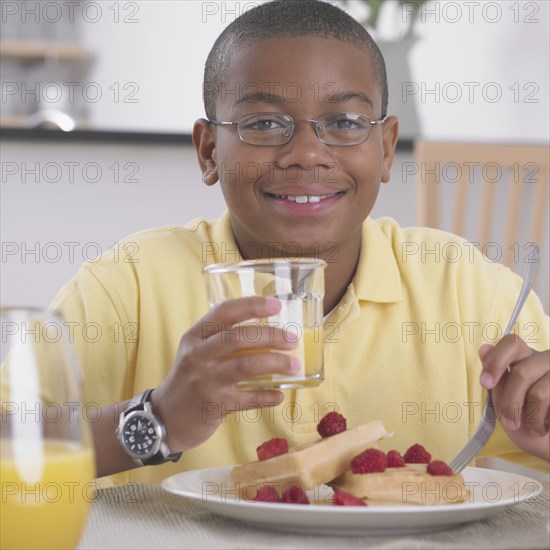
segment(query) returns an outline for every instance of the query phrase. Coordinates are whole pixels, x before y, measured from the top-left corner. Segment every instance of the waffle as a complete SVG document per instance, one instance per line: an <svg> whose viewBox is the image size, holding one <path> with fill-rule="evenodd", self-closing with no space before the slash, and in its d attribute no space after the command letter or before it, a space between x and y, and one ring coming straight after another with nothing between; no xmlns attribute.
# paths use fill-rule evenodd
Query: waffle
<svg viewBox="0 0 550 550"><path fill-rule="evenodd" d="M451 504L466 501L470 495L461 475L443 476L431 475L426 472L427 464L408 464L401 468L387 468L384 472L378 473L357 474L349 470L337 478L328 483L335 491L343 490L365 500L369 505L412 504L428 505Z"/></svg>
<svg viewBox="0 0 550 550"><path fill-rule="evenodd" d="M351 460L355 455L369 447L377 447L377 441L392 435L388 433L381 421L372 421L326 438L319 438L312 442L292 449L287 453L262 461L257 461L234 467L231 473L232 480L245 489L251 484L258 486L264 484L273 485L280 488L290 484L296 484L305 490L321 484L325 484L343 474L349 467Z"/></svg>

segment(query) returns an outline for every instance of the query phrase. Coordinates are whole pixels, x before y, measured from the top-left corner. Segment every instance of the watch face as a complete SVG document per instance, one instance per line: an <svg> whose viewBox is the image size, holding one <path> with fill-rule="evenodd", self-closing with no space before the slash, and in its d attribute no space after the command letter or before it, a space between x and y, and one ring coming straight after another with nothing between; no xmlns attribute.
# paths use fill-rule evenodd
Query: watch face
<svg viewBox="0 0 550 550"><path fill-rule="evenodd" d="M127 420L124 426L122 437L126 448L134 454L141 457L151 455L155 448L157 442L159 438L155 428L155 424L153 420L147 416L139 414L135 414Z"/></svg>

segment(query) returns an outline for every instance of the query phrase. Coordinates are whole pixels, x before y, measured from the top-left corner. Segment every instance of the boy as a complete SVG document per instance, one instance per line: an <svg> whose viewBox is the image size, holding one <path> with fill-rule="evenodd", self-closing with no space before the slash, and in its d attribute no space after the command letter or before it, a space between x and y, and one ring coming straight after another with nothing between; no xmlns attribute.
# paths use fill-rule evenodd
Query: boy
<svg viewBox="0 0 550 550"><path fill-rule="evenodd" d="M92 424L99 477L125 471L119 480L155 482L182 470L254 461L256 446L273 437L285 437L291 447L314 439L318 420L331 410L339 410L352 426L379 417L395 435L389 447L404 450L419 441L437 458L450 461L479 425L485 388L493 388L501 423L484 453L526 462L525 452L548 461L549 358L548 322L535 295L531 295L519 319L520 333L529 322L538 329L529 342L513 336L501 338L519 292L521 280L503 267L487 262L479 253L465 254L455 264L402 256L405 243L425 243L428 250L451 242L467 246L454 236L428 229L400 229L392 219L374 221L369 218L381 182L388 182L398 131L397 118L387 115L387 86L383 60L371 37L357 22L329 3L309 1L275 1L250 10L227 27L211 50L205 69L205 103L207 119L197 121L192 135L206 185L221 184L229 212L213 223L198 219L187 226L147 231L131 237L139 246L138 263L116 263L108 258L84 267L53 302L68 322L99 323L105 335L118 326L125 337L75 342L85 368L86 398L104 408ZM209 312L201 269L214 262L284 255L288 242L303 255L327 259L325 316L325 379L319 387L297 391L238 392L233 384L261 373L292 373L295 366L284 353L256 354L229 358L242 349L291 349L281 331L267 331L251 343L233 325L251 318L269 316L281 307L276 299L250 298L229 302ZM133 406L147 400L159 426L165 427L164 446L140 469L116 436L119 416L130 398ZM461 338L443 338L439 330L450 323L465 330ZM484 344L488 325L496 329L491 344ZM217 333L205 335L202 326L218 327ZM431 327L416 332L409 327Z"/></svg>

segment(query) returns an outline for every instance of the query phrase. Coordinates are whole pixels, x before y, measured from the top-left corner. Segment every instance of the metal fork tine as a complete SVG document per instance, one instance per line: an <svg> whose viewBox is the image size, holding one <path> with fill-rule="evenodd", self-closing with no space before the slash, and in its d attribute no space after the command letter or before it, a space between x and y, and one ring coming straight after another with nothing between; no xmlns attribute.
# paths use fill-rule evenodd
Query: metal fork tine
<svg viewBox="0 0 550 550"><path fill-rule="evenodd" d="M484 418L480 426L467 444L459 453L451 463L450 467L454 472L459 472L470 463L486 444L490 438L494 430L494 421ZM492 398L489 403L492 407Z"/></svg>
<svg viewBox="0 0 550 550"><path fill-rule="evenodd" d="M460 463L455 466L457 467L452 467L453 471L458 472L462 471L462 470L470 463L464 460Z"/></svg>
<svg viewBox="0 0 550 550"><path fill-rule="evenodd" d="M468 456L470 453L470 446L468 446L463 449L455 459L453 462L453 463L456 462L459 464L463 462L465 456ZM451 465L452 466L452 462Z"/></svg>
<svg viewBox="0 0 550 550"><path fill-rule="evenodd" d="M462 470L466 465L470 463L472 459L485 445L486 441L472 440L470 445L464 448L462 452L456 457L450 465L450 468L454 471L458 472Z"/></svg>
<svg viewBox="0 0 550 550"><path fill-rule="evenodd" d="M492 434L492 429L488 426L483 426L483 433L480 428L473 437L452 462L449 467L455 471L459 471L474 458L477 453L483 448ZM457 467L454 467L455 463Z"/></svg>
<svg viewBox="0 0 550 550"><path fill-rule="evenodd" d="M463 457L462 462L461 460L460 468L461 470L465 468L473 459L483 447L485 445L479 445L472 449L473 458L471 455Z"/></svg>
<svg viewBox="0 0 550 550"><path fill-rule="evenodd" d="M468 458L470 455L470 448L467 449L468 452L463 452L455 458L455 460L451 463L450 468L454 471L461 471L459 470L463 468L463 463L465 462L465 458Z"/></svg>
<svg viewBox="0 0 550 550"><path fill-rule="evenodd" d="M455 472L459 473L463 469L463 465L462 462L457 462L455 465L454 461L452 464L451 462L450 468Z"/></svg>
<svg viewBox="0 0 550 550"><path fill-rule="evenodd" d="M454 471L458 472L462 470L470 463L471 459L469 455L461 457L461 458L457 465L452 467L453 471Z"/></svg>

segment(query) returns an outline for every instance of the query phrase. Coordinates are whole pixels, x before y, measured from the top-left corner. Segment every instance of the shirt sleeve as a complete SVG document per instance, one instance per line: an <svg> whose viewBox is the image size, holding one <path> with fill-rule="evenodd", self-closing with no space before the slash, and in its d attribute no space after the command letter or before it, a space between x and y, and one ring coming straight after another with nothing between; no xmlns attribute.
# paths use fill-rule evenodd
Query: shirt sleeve
<svg viewBox="0 0 550 550"><path fill-rule="evenodd" d="M67 283L52 302L51 307L61 312L70 340L74 347L81 364L84 380L84 397L83 414L92 417L96 414L99 407L103 408L129 397L133 383L133 363L139 337L137 319L129 319L107 278L101 278L101 274L85 265L72 280Z"/></svg>

